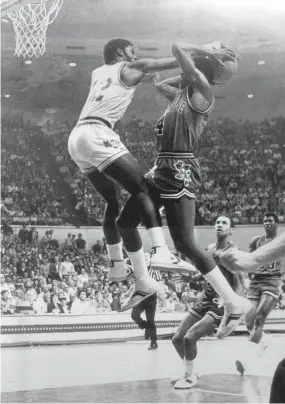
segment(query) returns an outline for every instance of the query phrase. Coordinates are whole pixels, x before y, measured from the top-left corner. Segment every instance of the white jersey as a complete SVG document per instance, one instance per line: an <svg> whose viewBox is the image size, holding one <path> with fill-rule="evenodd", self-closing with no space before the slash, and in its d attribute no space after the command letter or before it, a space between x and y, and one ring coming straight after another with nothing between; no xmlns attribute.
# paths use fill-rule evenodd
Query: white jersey
<svg viewBox="0 0 285 404"><path fill-rule="evenodd" d="M121 70L125 62L119 62L112 65L104 65L96 69L92 73L91 86L89 94L79 118L79 121L85 118L91 118L99 117L109 122L113 128L116 122L123 116L133 97L134 93L136 87L127 87L121 82L120 77Z"/></svg>

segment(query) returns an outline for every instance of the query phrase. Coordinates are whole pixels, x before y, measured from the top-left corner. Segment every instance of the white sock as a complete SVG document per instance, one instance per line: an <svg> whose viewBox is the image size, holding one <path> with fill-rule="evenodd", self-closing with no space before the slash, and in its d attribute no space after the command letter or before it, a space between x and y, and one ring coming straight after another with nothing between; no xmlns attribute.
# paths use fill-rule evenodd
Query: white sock
<svg viewBox="0 0 285 404"><path fill-rule="evenodd" d="M162 227L155 227L147 230L151 241L151 247L166 247L166 243Z"/></svg>
<svg viewBox="0 0 285 404"><path fill-rule="evenodd" d="M144 251L142 247L141 249L136 252L128 252L128 255L132 263L134 272L134 276L136 279L140 279L149 276L149 275L144 254Z"/></svg>
<svg viewBox="0 0 285 404"><path fill-rule="evenodd" d="M195 360L187 360L185 357L185 370L188 375L191 375L193 372L194 368L194 364Z"/></svg>
<svg viewBox="0 0 285 404"><path fill-rule="evenodd" d="M203 275L206 280L212 285L215 290L224 301L226 303L236 299L237 295L233 290L224 276L220 270L218 266L217 265L214 269L205 275Z"/></svg>
<svg viewBox="0 0 285 404"><path fill-rule="evenodd" d="M110 260L123 260L122 242L118 242L120 243L109 245L108 243L107 245L108 255Z"/></svg>

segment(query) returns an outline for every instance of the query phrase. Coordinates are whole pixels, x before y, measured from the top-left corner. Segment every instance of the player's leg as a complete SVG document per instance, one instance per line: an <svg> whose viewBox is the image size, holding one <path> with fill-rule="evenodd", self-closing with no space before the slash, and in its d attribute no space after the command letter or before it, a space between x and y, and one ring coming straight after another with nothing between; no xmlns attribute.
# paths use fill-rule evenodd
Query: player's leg
<svg viewBox="0 0 285 404"><path fill-rule="evenodd" d="M247 314L245 318L245 323L246 327L249 332L249 333L253 330L255 317L256 316L256 312L259 304L259 300L249 299L252 305L252 307L250 311Z"/></svg>
<svg viewBox="0 0 285 404"><path fill-rule="evenodd" d="M225 303L225 314L217 335L220 338L224 338L230 334L239 324L242 320L245 314L250 310L251 306L250 302L246 299L237 295L233 290L211 256L205 251L203 251L197 243L194 235L195 215L195 199L184 196L178 199L164 199L164 203L167 221L172 239L178 251L186 255L195 265L205 278L213 287Z"/></svg>
<svg viewBox="0 0 285 404"><path fill-rule="evenodd" d="M190 328L199 321L201 320L201 316L198 314L188 313L186 317L182 320L175 333L172 339L172 343L181 359L184 361L185 356L184 343L184 338Z"/></svg>
<svg viewBox="0 0 285 404"><path fill-rule="evenodd" d="M144 301L143 304L145 309L147 324L147 328L148 334L150 337L151 342L150 345L149 350L152 350L157 349L157 334L156 330L155 319L157 300L157 294L154 294Z"/></svg>
<svg viewBox="0 0 285 404"><path fill-rule="evenodd" d="M139 328L144 329L146 329L146 325L147 325L146 321L141 318L141 315L144 310L143 302L141 302L132 309L131 316L132 320L137 324Z"/></svg>
<svg viewBox="0 0 285 404"><path fill-rule="evenodd" d="M285 403L285 387L284 389L285 383L285 357L278 365L275 372L272 382L269 402L272 403Z"/></svg>
<svg viewBox="0 0 285 404"><path fill-rule="evenodd" d="M181 379L176 382L174 386L175 389L187 389L191 388L197 384L197 377L194 372L194 366L195 360L197 356L197 342L203 337L212 333L214 330L218 320L209 314L206 314L203 318L191 327L184 337L185 364L185 376Z"/></svg>
<svg viewBox="0 0 285 404"><path fill-rule="evenodd" d="M249 340L254 343L257 344L261 341L263 332L263 328L266 320L271 311L273 310L276 305L277 300L276 297L271 295L271 294L265 292L261 296L258 307L257 308L254 320L253 328L250 334Z"/></svg>
<svg viewBox="0 0 285 404"><path fill-rule="evenodd" d="M246 317L246 323L247 327L250 332L249 339L246 347L244 352L240 352L239 358L236 362L236 367L239 373L244 374L245 371L249 369L255 361L258 356L260 357L264 351L267 347L266 338L264 338L263 328L267 317L274 308L276 304L276 298L271 295L267 294L263 294L260 296L260 300L256 300L253 302L254 308Z"/></svg>
<svg viewBox="0 0 285 404"><path fill-rule="evenodd" d="M95 190L103 197L106 202L105 210L103 220L103 230L106 241L109 257L111 261L111 268L109 276L109 281L121 281L126 279L132 275L132 270L125 262L123 257L121 237L117 226L116 221L119 215L119 211L118 190L116 184L103 173L101 173L97 170L95 170L86 174L87 177L94 190Z"/></svg>
<svg viewBox="0 0 285 404"><path fill-rule="evenodd" d="M136 159L129 153L120 157L104 170L105 174L115 180L129 192L131 197L126 209L124 209L117 223L125 244L127 252L138 252L138 244L136 238L129 237L127 243L125 230L132 229L128 219L128 214L132 216L132 207L136 204L143 222L147 230L151 241L151 245L155 250L155 254L152 254L152 261L158 269L168 266L174 269L177 261L168 249L161 224L160 216L156 207L148 191L147 183L144 177ZM185 263L186 268L190 266Z"/></svg>

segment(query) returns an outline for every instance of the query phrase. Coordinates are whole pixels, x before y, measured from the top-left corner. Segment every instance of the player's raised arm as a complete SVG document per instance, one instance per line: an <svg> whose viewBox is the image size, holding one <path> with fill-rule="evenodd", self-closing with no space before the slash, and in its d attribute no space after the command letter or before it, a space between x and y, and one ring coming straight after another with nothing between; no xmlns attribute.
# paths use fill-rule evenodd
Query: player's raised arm
<svg viewBox="0 0 285 404"><path fill-rule="evenodd" d="M255 236L252 240L249 246L249 252L252 252L256 250L257 248L257 241L258 241L260 237L259 236Z"/></svg>
<svg viewBox="0 0 285 404"><path fill-rule="evenodd" d="M131 87L139 84L146 74L153 72L155 72L172 69L179 67L178 61L174 58L163 58L161 59L143 59L137 60L133 62L129 62L125 63L122 69L121 74L121 80L126 86Z"/></svg>
<svg viewBox="0 0 285 404"><path fill-rule="evenodd" d="M185 78L192 87L194 91L191 97L191 102L195 105L193 106L202 111L206 110L212 102L213 97L212 94L210 84L206 77L200 70L196 68L195 64L189 53L187 53L177 44L173 44L172 49L173 54L177 60Z"/></svg>

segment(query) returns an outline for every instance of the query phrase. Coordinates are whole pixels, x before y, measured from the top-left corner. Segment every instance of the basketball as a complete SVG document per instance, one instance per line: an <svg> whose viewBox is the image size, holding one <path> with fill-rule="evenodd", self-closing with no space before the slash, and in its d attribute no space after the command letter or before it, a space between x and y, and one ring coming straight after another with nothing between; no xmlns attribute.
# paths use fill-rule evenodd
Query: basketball
<svg viewBox="0 0 285 404"><path fill-rule="evenodd" d="M225 61L221 61L221 64L215 69L213 83L216 84L224 84L230 80L232 79L232 78L235 74L237 70L238 65L238 61L236 60L227 60Z"/></svg>

